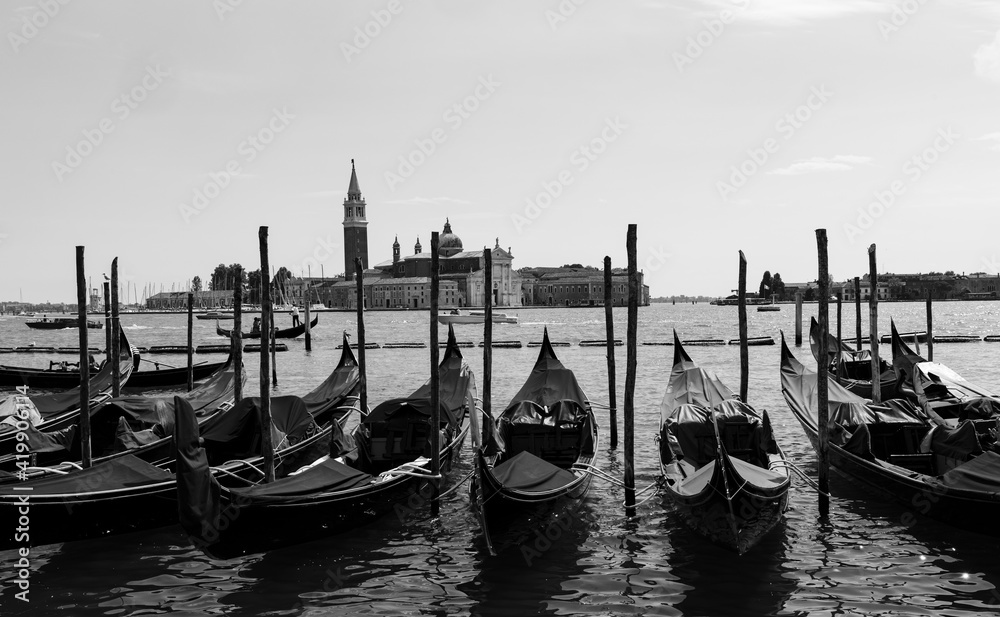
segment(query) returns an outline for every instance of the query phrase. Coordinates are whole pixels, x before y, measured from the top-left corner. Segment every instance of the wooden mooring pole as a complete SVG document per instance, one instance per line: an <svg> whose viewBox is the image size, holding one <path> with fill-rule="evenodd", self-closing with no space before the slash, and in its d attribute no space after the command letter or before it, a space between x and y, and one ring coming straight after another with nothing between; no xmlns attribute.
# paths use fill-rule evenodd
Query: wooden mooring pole
<svg viewBox="0 0 1000 617"><path fill-rule="evenodd" d="M828 454L829 442L828 415L829 411L828 398L828 383L827 379L828 369L829 318L828 243L825 229L816 229L818 255L819 313L818 320L820 328L819 355L820 360L817 364L817 388L818 458L819 492L819 508L821 518L829 515L829 463Z"/></svg>
<svg viewBox="0 0 1000 617"><path fill-rule="evenodd" d="M231 335L233 360L234 382L234 402L239 403L243 397L243 388L242 377L243 373L242 324L242 272L239 268L237 271L237 281L234 293L233 305L234 311L234 326Z"/></svg>
<svg viewBox="0 0 1000 617"><path fill-rule="evenodd" d="M87 309L88 304L87 283L85 275L84 246L76 246L76 269L79 329L79 334L80 412L79 423L82 467L87 468L92 466L91 433L89 406L90 396ZM113 371L117 374L117 364L112 364ZM117 363L117 353L114 359Z"/></svg>
<svg viewBox="0 0 1000 617"><path fill-rule="evenodd" d="M637 226L629 223L627 234L628 279L627 340L627 363L624 399L624 426L625 472L624 476L626 517L636 516L635 506L636 502L634 474L634 398L636 378L637 354L637 342L638 298L639 294L637 264Z"/></svg>
<svg viewBox="0 0 1000 617"><path fill-rule="evenodd" d="M855 277L854 280L856 319L856 349L860 351L862 343L862 317L861 306L860 283L860 277Z"/></svg>
<svg viewBox="0 0 1000 617"><path fill-rule="evenodd" d="M485 447L487 443L487 435L490 430L487 426L487 422L492 422L491 402L492 372L492 298L491 292L493 281L492 251L484 246L484 287L486 291L484 299L485 318L484 323L483 381L483 396L482 403L484 416L483 421L481 442ZM473 408L472 413L476 413Z"/></svg>
<svg viewBox="0 0 1000 617"><path fill-rule="evenodd" d="M616 400L616 375L614 337L613 304L613 288L610 256L604 256L604 299L607 345L607 350L606 354L607 360L609 388L609 413L610 435L610 445L612 449L616 449L618 445L618 434Z"/></svg>
<svg viewBox="0 0 1000 617"><path fill-rule="evenodd" d="M747 263L744 253L740 249L739 254L738 306L740 353L740 397L743 402L748 403L749 356L748 345L748 321L746 303L746 289Z"/></svg>
<svg viewBox="0 0 1000 617"><path fill-rule="evenodd" d="M275 472L274 449L271 430L272 422L270 408L270 352L269 345L271 337L271 285L268 255L268 226L260 226L259 231L259 245L261 268L261 327L260 334L261 338L260 355L260 398L262 450L264 461L265 482L269 483L275 481Z"/></svg>
<svg viewBox="0 0 1000 617"><path fill-rule="evenodd" d="M357 356L358 360L360 377L360 402L362 414L367 414L368 410L367 396L365 342L364 305L363 274L363 264L360 258L356 257L354 261L356 285L356 305L358 348L358 352Z"/></svg>
<svg viewBox="0 0 1000 617"><path fill-rule="evenodd" d="M193 310L194 296L193 292L188 292L187 297L187 388L187 392L193 390L193 356L194 352L193 339Z"/></svg>
<svg viewBox="0 0 1000 617"><path fill-rule="evenodd" d="M926 324L927 338L927 361L933 361L933 330L932 307L932 289L928 288L926 302Z"/></svg>
<svg viewBox="0 0 1000 617"><path fill-rule="evenodd" d="M110 285L111 295L112 333L111 332L113 366L112 364L112 396L116 398L121 396L121 376L119 368L120 364L120 322L119 305L118 282L118 259L116 256L112 262L111 270L112 268Z"/></svg>
<svg viewBox="0 0 1000 617"><path fill-rule="evenodd" d="M870 329L869 339L871 355L872 397L873 404L879 404L881 400L881 389L879 353L878 321L877 312L878 303L877 290L877 273L876 246L873 242L868 249L870 274L870 293L869 297Z"/></svg>
<svg viewBox="0 0 1000 617"><path fill-rule="evenodd" d="M306 300L304 304L305 328L305 350L310 353L312 348L311 339L311 317L310 313L311 295L309 291L309 286L307 283L307 289Z"/></svg>
<svg viewBox="0 0 1000 617"><path fill-rule="evenodd" d="M112 354L112 335L110 293L110 283L106 280L103 284L103 291L105 315L105 351L106 361L109 366L112 366L113 357Z"/></svg>
<svg viewBox="0 0 1000 617"><path fill-rule="evenodd" d="M435 231L431 235L431 273L430 304L430 339L431 401L432 411L430 432L432 439L431 450L432 454L431 469L432 474L430 503L432 516L439 516L439 492L441 468L441 426L439 382L440 378L439 367L438 323L439 283L439 233ZM493 290L488 288L484 290L486 294L491 294Z"/></svg>
<svg viewBox="0 0 1000 617"><path fill-rule="evenodd" d="M795 299L795 344L797 347L802 345L802 313L803 295L801 291L797 289Z"/></svg>

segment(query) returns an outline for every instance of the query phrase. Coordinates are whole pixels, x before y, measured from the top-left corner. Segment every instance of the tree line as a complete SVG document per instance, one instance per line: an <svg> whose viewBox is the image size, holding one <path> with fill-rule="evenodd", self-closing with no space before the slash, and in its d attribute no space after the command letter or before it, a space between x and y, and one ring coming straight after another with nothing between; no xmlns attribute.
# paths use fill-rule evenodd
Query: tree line
<svg viewBox="0 0 1000 617"><path fill-rule="evenodd" d="M214 270L208 282L208 289L212 291L227 291L235 290L238 284L244 292L244 300L251 304L259 304L262 279L260 268L249 272L238 263L228 265L221 263ZM276 271L274 278L270 281L272 293L272 297L280 299L288 297L288 285L294 277L289 269L283 266ZM202 291L203 282L200 276L194 276L192 280L192 291Z"/></svg>

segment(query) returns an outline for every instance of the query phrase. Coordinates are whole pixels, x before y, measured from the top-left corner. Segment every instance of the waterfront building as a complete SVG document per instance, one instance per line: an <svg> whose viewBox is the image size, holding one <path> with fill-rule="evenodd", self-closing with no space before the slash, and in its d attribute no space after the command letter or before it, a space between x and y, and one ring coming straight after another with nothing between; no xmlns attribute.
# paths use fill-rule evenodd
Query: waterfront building
<svg viewBox="0 0 1000 617"><path fill-rule="evenodd" d="M538 306L604 306L604 276L602 268L575 266L526 268L519 270L522 280L522 304ZM626 269L617 268L612 270L612 303L616 306L623 306L628 304L628 274ZM649 287L643 283L643 273L639 272L640 293L639 304L646 307L649 303Z"/></svg>
<svg viewBox="0 0 1000 617"><path fill-rule="evenodd" d="M343 225L344 231L345 280L350 281L354 279L355 271L355 258L360 258L364 269L368 267L368 249L366 209L366 204L361 194L355 167L354 161L352 158L352 168L347 197L343 203L344 213Z"/></svg>

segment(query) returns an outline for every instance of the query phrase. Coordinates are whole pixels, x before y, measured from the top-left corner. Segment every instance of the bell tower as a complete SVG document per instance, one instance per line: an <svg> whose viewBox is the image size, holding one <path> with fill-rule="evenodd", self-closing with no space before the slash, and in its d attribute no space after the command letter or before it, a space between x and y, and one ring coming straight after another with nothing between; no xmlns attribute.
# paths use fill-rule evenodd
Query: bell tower
<svg viewBox="0 0 1000 617"><path fill-rule="evenodd" d="M354 159L352 159L352 170L347 197L344 201L344 217L343 221L344 231L345 280L354 280L355 270L354 259L360 257L363 268L368 268L367 232L368 223L365 217L366 204L361 194L355 168Z"/></svg>

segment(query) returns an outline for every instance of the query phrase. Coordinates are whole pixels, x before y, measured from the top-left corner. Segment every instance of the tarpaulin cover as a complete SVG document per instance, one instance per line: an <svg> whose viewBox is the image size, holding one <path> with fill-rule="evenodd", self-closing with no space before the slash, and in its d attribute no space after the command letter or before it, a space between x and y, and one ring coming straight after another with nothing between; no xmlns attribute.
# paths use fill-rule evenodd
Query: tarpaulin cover
<svg viewBox="0 0 1000 617"><path fill-rule="evenodd" d="M577 480L577 476L571 472L558 467L526 451L522 451L513 457L493 468L492 473L498 482L508 488L528 492L544 492L558 489Z"/></svg>
<svg viewBox="0 0 1000 617"><path fill-rule="evenodd" d="M970 461L948 471L942 477L943 482L947 487L951 488L1000 493L1000 454L990 451L982 454Z"/></svg>
<svg viewBox="0 0 1000 617"><path fill-rule="evenodd" d="M211 472L205 450L199 444L200 427L193 410L183 399L177 398L174 407L176 415L175 420L174 442L176 447L176 474L179 521L183 529L194 538L202 541L216 539L221 507L220 497L221 489Z"/></svg>
<svg viewBox="0 0 1000 617"><path fill-rule="evenodd" d="M30 397L20 394L16 394L0 401L0 421L6 430L14 430L19 422L25 421L32 426L36 426L42 422L42 418Z"/></svg>
<svg viewBox="0 0 1000 617"><path fill-rule="evenodd" d="M260 397L244 399L228 412L211 417L203 423L201 433L209 460L214 464L219 464L228 460L259 456L262 436L261 427ZM299 396L283 396L271 398L270 410L272 421L272 440L276 450L280 449L279 444L287 445L294 444L314 434L318 429Z"/></svg>
<svg viewBox="0 0 1000 617"><path fill-rule="evenodd" d="M34 495L85 494L91 492L105 491L130 488L172 480L174 476L169 472L129 455L98 464L92 467L63 475L51 476L1 487L3 494L15 494L13 487L27 488L31 486L31 491L17 494Z"/></svg>
<svg viewBox="0 0 1000 617"><path fill-rule="evenodd" d="M283 478L271 483L233 490L234 494L252 499L263 498L288 498L313 495L317 493L342 491L370 484L374 477L333 459L328 459L300 473ZM293 520L288 524L294 524Z"/></svg>
<svg viewBox="0 0 1000 617"><path fill-rule="evenodd" d="M660 406L660 426L668 424L673 411L685 405L696 405L702 407L711 408L722 402L734 398L734 393L715 376L711 375L696 365L685 352L675 330L674 335L674 363L666 392Z"/></svg>
<svg viewBox="0 0 1000 617"><path fill-rule="evenodd" d="M522 387L513 397L507 409L519 407L522 401L530 401L544 407L550 407L558 401L568 400L576 402L581 408L586 408L588 399L580 386L573 372L565 367L556 357L548 338L546 329L536 363Z"/></svg>
<svg viewBox="0 0 1000 617"><path fill-rule="evenodd" d="M866 424L861 424L854 427L848 438L841 446L846 451L862 458L866 460L873 461L875 457L871 449L871 438L870 433Z"/></svg>
<svg viewBox="0 0 1000 617"><path fill-rule="evenodd" d="M828 375L828 411L830 421L852 427L863 424L882 423L913 423L922 424L926 422L923 412L907 402L895 398L883 405L875 406L867 404L866 400L852 393ZM783 339L782 346L781 381L783 391L790 405L815 426L818 401L817 387L817 373L805 367L792 356Z"/></svg>
<svg viewBox="0 0 1000 617"><path fill-rule="evenodd" d="M935 426L930 435L930 449L932 453L955 459L964 460L972 454L977 454L983 452L979 441L974 423L966 420L953 429L949 429L944 426Z"/></svg>
<svg viewBox="0 0 1000 617"><path fill-rule="evenodd" d="M60 393L30 396L41 415L45 418L79 408L81 388L77 387ZM113 374L112 370L116 367L116 363L108 362L89 380L89 389L91 397L110 391L112 387ZM131 346L126 337L124 329L120 329L120 352L117 367L121 376L121 384L125 383L134 367L135 361Z"/></svg>
<svg viewBox="0 0 1000 617"><path fill-rule="evenodd" d="M345 404L345 399L360 387L360 372L358 364L345 335L341 358L336 368L319 386L301 398L308 412L316 419L317 423L324 425L330 420L329 414L336 408Z"/></svg>
<svg viewBox="0 0 1000 617"><path fill-rule="evenodd" d="M407 397L387 400L377 406L361 421L366 424L372 424L378 422L386 422L397 416L416 414L429 420L432 414L431 402L429 398L412 398ZM440 406L441 424L453 424L457 421L451 411L442 402Z"/></svg>
<svg viewBox="0 0 1000 617"><path fill-rule="evenodd" d="M476 384L473 374L464 359L455 339L453 328L449 324L449 336L444 356L439 365L439 401L454 412L464 408L475 409ZM411 394L409 398L425 398L430 399L431 395L430 381L428 381Z"/></svg>

